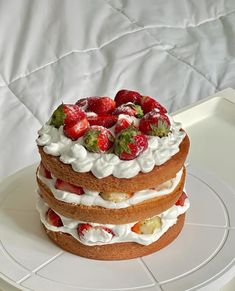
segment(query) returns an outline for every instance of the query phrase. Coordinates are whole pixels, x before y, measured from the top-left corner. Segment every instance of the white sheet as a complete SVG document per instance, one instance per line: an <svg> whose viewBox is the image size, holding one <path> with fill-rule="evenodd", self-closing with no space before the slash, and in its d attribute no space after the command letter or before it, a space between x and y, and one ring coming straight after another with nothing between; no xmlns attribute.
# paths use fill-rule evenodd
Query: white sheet
<svg viewBox="0 0 235 291"><path fill-rule="evenodd" d="M164 0L160 1L152 0L145 1L137 0L126 1L122 0L108 1L99 0L49 1L1 0L0 5L0 173L0 179L23 167L39 160L35 143L38 128L49 118L52 111L61 101L74 103L79 96L106 95L113 97L119 88L129 88L154 97L168 107L169 111L173 111L229 86L235 88L235 0L202 0L180 1Z"/></svg>

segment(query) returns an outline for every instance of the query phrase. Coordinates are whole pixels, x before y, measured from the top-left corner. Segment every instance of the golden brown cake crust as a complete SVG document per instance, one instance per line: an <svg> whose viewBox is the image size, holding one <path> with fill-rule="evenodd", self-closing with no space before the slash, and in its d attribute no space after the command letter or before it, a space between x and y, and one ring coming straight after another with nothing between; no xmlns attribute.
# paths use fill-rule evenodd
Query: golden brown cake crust
<svg viewBox="0 0 235 291"><path fill-rule="evenodd" d="M174 205L182 193L184 185L185 179L185 167L180 181L174 191L169 194L150 199L140 203L131 206L126 208L116 209L112 209L96 206L92 206L78 205L57 200L49 189L42 181L37 178L37 182L39 187L41 196L48 205L57 212L62 215L70 218L82 221L109 224L123 224L137 221L145 219L161 213Z"/></svg>
<svg viewBox="0 0 235 291"><path fill-rule="evenodd" d="M179 152L174 155L168 161L163 164L159 166L155 166L153 170L148 173L144 173L140 172L139 174L132 178L124 179L126 178L117 178L111 175L107 177L101 179L97 179L91 172L83 173L75 172L70 165L65 164L60 161L58 157L56 157L47 154L43 151L43 147L38 146L41 157L42 162L47 169L56 177L72 184L86 188L91 190L107 192L135 192L141 190L155 187L160 184L168 180L173 178L176 174L183 166L188 153L190 143L187 134L179 146Z"/></svg>
<svg viewBox="0 0 235 291"><path fill-rule="evenodd" d="M166 233L155 242L147 246L131 242L110 244L98 246L87 246L81 243L71 236L71 235L60 232L54 232L49 230L44 227L49 238L55 243L63 249L76 255L92 259L103 260L122 260L135 258L147 255L157 251L171 243L179 234L183 227L185 218L185 214L183 214L178 217L177 223L170 228Z"/></svg>

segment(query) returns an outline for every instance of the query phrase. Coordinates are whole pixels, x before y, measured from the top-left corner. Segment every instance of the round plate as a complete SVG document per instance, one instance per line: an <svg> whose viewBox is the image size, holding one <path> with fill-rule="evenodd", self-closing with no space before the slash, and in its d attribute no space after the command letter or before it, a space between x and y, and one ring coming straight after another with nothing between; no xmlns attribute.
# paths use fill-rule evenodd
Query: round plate
<svg viewBox="0 0 235 291"><path fill-rule="evenodd" d="M35 206L37 195L35 177L36 165L24 169L3 181L0 186L0 277L22 290L63 290L70 291L81 290L147 290L151 291L156 290L172 291L179 290L211 290L214 285L217 289L224 284L235 275L234 259L235 255L235 213L234 209L235 201L235 193L211 173L189 167L187 169L186 189L191 202L191 206L187 213L185 226L177 239L167 247L156 253L142 258L125 261L96 261L75 256L60 249L49 240L42 227Z"/></svg>

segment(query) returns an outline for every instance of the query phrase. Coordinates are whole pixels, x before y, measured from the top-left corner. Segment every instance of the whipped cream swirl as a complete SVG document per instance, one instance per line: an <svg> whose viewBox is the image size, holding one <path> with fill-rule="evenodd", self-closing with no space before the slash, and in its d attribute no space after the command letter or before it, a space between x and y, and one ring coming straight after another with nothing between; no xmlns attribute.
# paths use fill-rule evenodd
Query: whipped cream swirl
<svg viewBox="0 0 235 291"><path fill-rule="evenodd" d="M183 168L177 173L175 178L171 179L171 186L167 188L163 188L159 190L157 189L149 189L143 190L136 192L128 199L124 201L118 202L114 202L105 200L101 197L99 192L90 190L84 188L84 194L80 195L62 190L56 189L55 186L56 178L50 179L44 177L40 174L38 170L37 174L38 178L49 188L55 198L58 200L79 205L94 206L98 206L106 208L115 209L119 209L128 207L142 202L146 200L169 194L174 191L181 179L183 171Z"/></svg>
<svg viewBox="0 0 235 291"><path fill-rule="evenodd" d="M165 137L160 138L156 136L148 136L148 148L135 159L133 160L122 160L114 154L110 153L96 153L88 152L83 145L83 137L82 137L75 141L73 141L64 135L62 126L58 129L49 125L49 122L44 125L38 132L39 136L36 141L39 146L43 146L44 153L59 157L60 161L66 164L71 164L74 171L82 173L91 171L95 177L100 179L112 175L118 178L131 178L135 176L140 172L146 173L152 171L154 167L163 164L179 151L179 146L186 134L184 131L181 131L181 124L173 121L173 119L169 117L171 122L171 132ZM119 118L125 118L133 121L135 125L139 122L135 117L131 117L126 115L120 115ZM109 130L114 131L114 127Z"/></svg>
<svg viewBox="0 0 235 291"><path fill-rule="evenodd" d="M186 212L190 205L188 197L184 202L184 206L175 205L170 208L162 213L158 215L161 219L162 224L160 228L156 229L153 234L137 234L131 230L132 226L137 222L131 223L118 225L108 224L88 223L92 226L99 226L106 227L112 230L113 234L109 233L103 229L96 228L91 231L85 233L82 237L77 234L77 228L80 223L87 223L85 222L79 221L68 218L58 214L63 222L63 227L56 227L48 223L46 219L46 214L49 208L47 204L40 198L39 199L37 204L37 208L40 214L41 221L47 229L57 232L61 232L66 233L72 235L75 239L84 244L89 246L98 245L117 243L124 242L135 242L144 245L148 245L156 241L172 226L177 223L177 217L182 214Z"/></svg>

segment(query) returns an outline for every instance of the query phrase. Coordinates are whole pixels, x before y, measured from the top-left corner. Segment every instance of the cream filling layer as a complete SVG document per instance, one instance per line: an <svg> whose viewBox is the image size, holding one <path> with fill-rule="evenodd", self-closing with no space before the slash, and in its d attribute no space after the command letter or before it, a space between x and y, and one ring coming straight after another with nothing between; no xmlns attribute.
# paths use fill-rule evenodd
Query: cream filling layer
<svg viewBox="0 0 235 291"><path fill-rule="evenodd" d="M83 137L82 137L75 141L73 141L64 135L62 126L58 129L46 123L38 132L39 136L36 141L39 146L43 146L44 153L59 157L60 161L66 164L70 164L75 172L87 172L91 171L98 179L112 175L118 178L130 178L135 176L140 172L146 173L152 171L155 165L159 165L163 164L179 151L179 146L186 134L184 131L181 131L181 124L173 121L173 119L169 116L171 124L171 132L165 137L160 138L156 136L147 136L148 140L148 148L135 159L126 161L121 159L116 155L112 153L107 153L101 154L89 152L86 149L83 145ZM137 118L122 114L117 118L124 118L136 124L140 122ZM109 130L114 132L114 127Z"/></svg>
<svg viewBox="0 0 235 291"><path fill-rule="evenodd" d="M153 189L148 189L139 191L134 193L132 197L124 201L116 202L108 201L104 199L99 195L100 193L96 191L92 191L87 189L83 189L85 193L81 195L77 195L77 194L61 190L55 188L55 184L56 178L50 179L43 177L38 171L37 175L40 180L49 188L53 195L56 199L64 202L83 205L90 206L100 206L105 208L116 209L126 208L128 207L156 197L169 194L175 190L179 183L182 177L183 169L182 169L177 173L175 178L171 179L172 184L171 187L159 190Z"/></svg>
<svg viewBox="0 0 235 291"><path fill-rule="evenodd" d="M90 231L85 232L84 236L79 236L77 232L77 228L80 223L87 223L85 222L71 219L58 214L63 222L63 227L56 227L48 223L46 219L46 214L49 208L47 204L40 198L39 199L37 205L37 209L39 212L41 221L47 229L53 231L66 233L71 235L77 240L83 244L91 246L117 243L126 242L135 242L144 245L148 245L156 241L172 226L177 223L177 217L182 214L186 212L190 205L188 197L185 201L184 206L175 205L170 208L162 213L158 215L161 219L161 227L155 230L154 234L137 234L131 230L132 226L137 222L127 224L115 225L111 224L107 224L89 223L90 225L95 226L103 226L111 229L114 234L109 233L103 229L95 228Z"/></svg>

